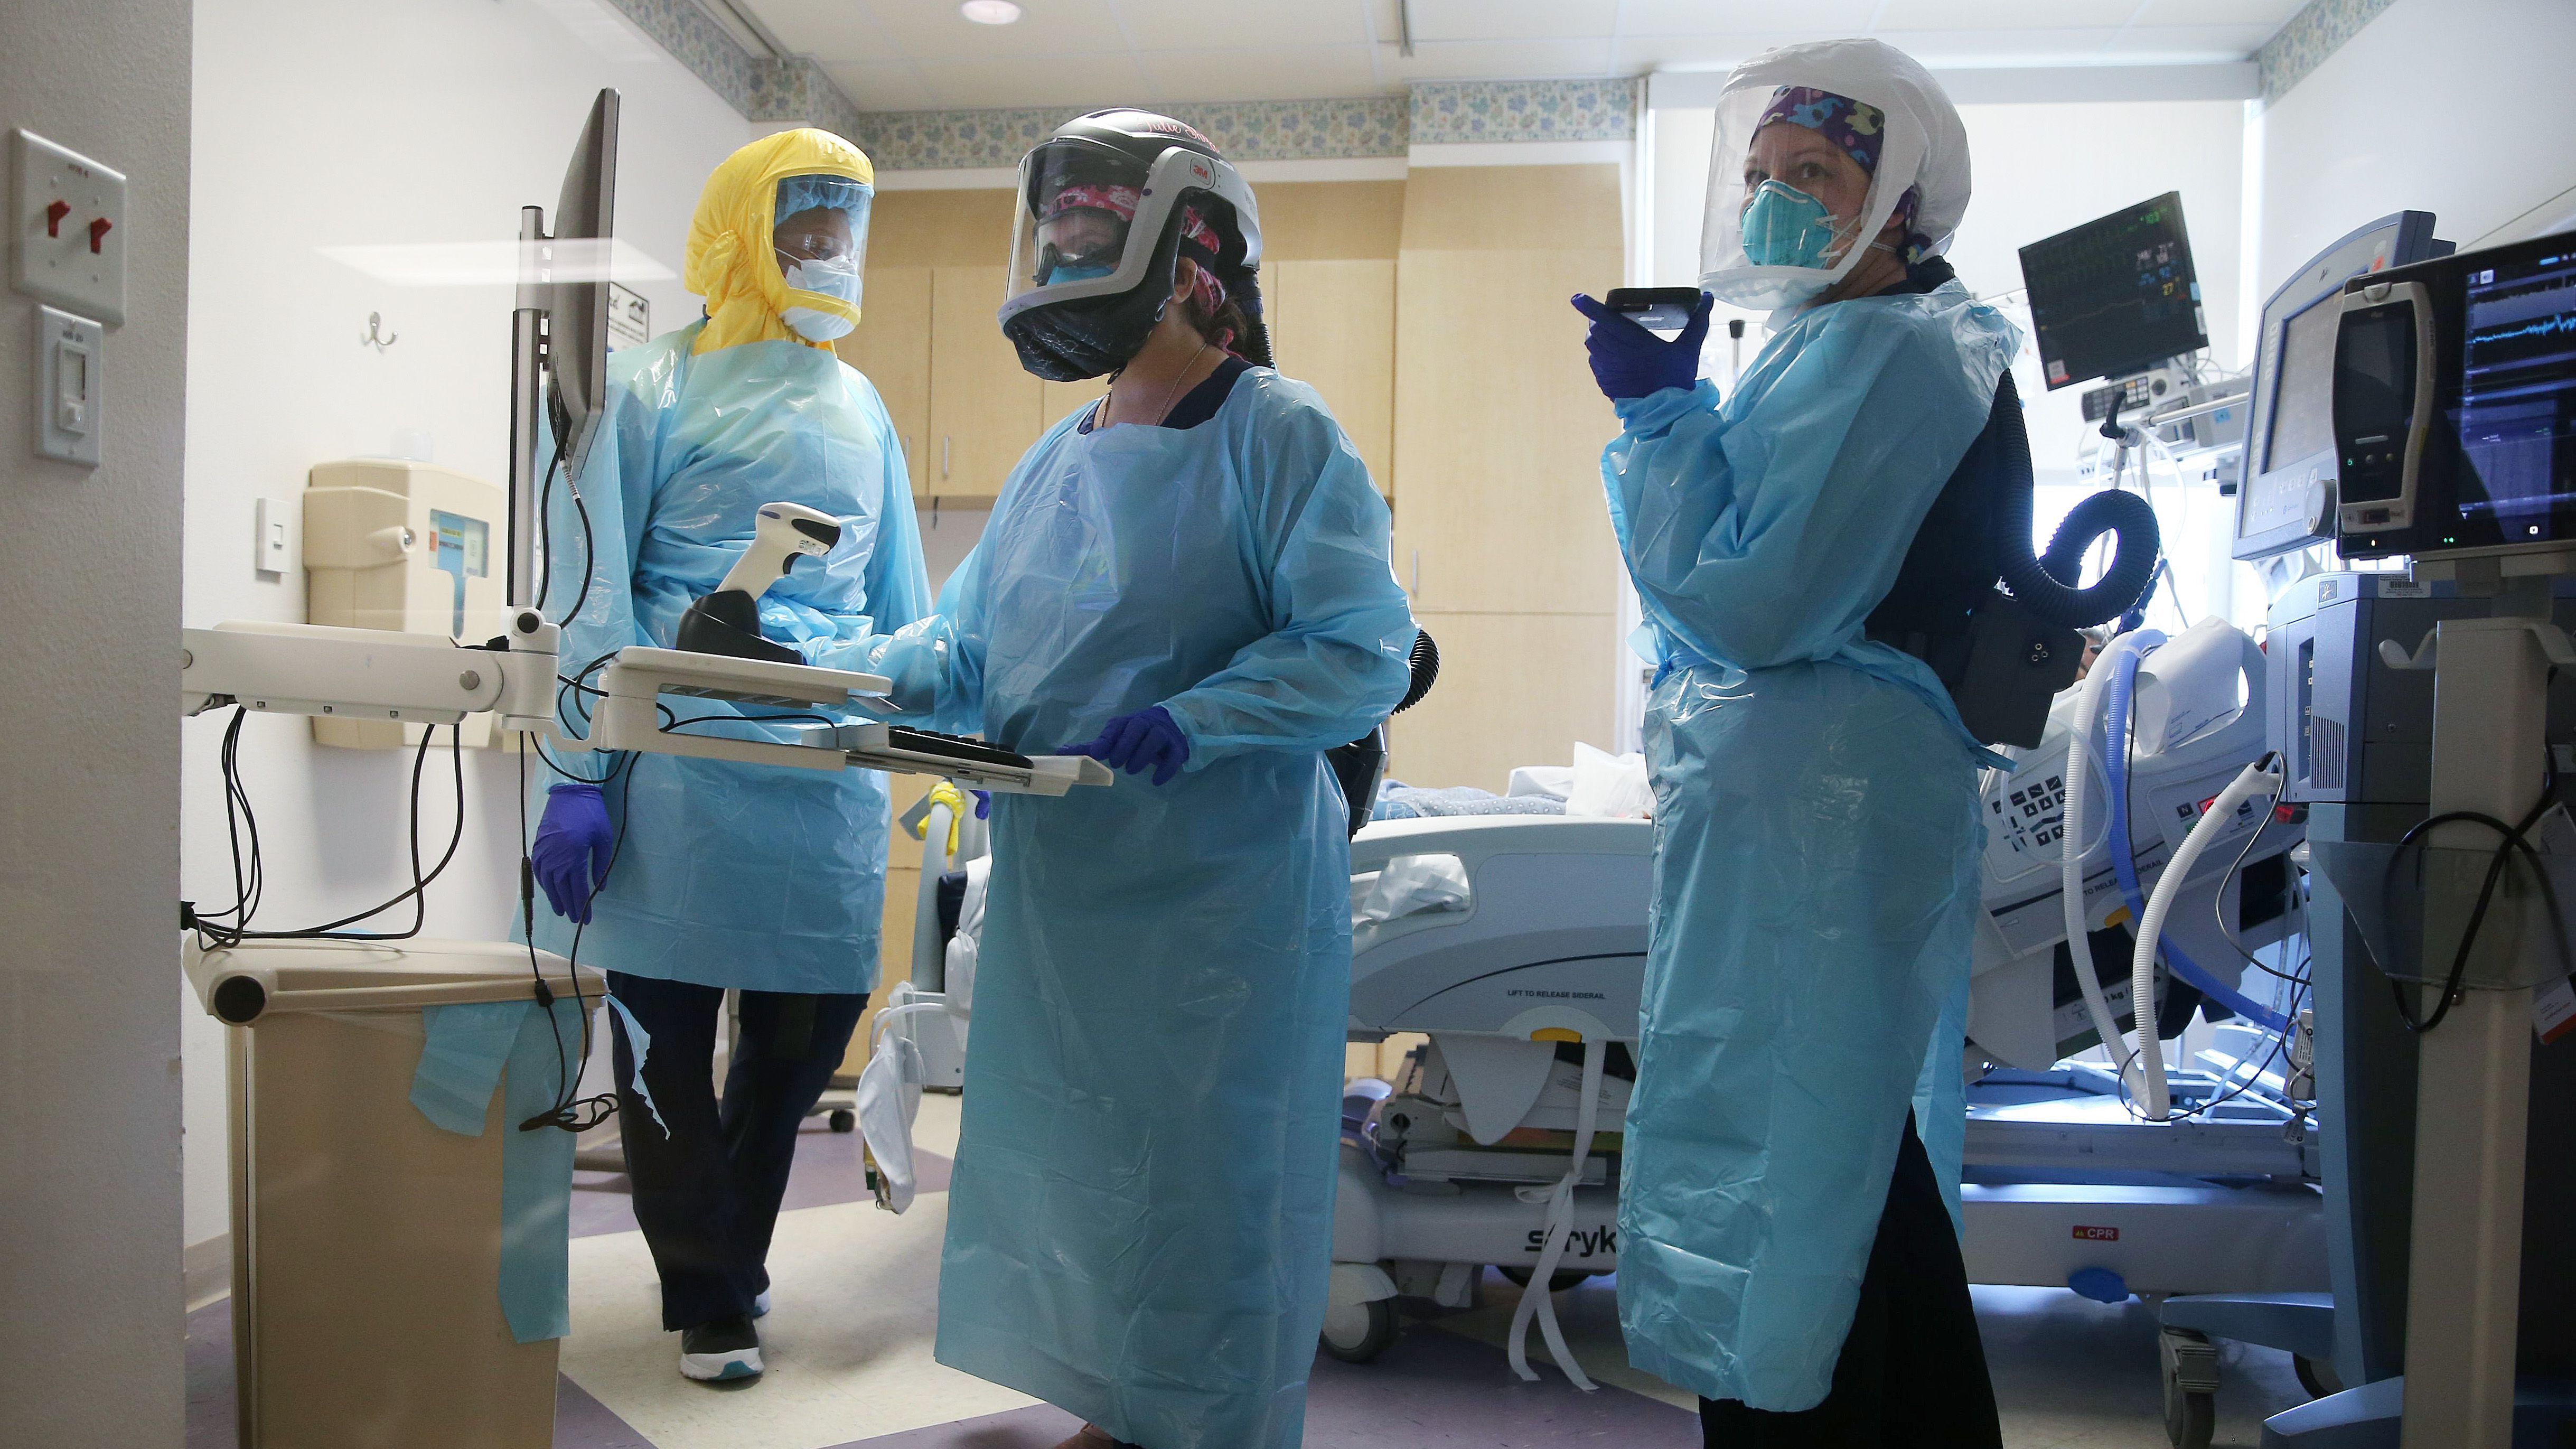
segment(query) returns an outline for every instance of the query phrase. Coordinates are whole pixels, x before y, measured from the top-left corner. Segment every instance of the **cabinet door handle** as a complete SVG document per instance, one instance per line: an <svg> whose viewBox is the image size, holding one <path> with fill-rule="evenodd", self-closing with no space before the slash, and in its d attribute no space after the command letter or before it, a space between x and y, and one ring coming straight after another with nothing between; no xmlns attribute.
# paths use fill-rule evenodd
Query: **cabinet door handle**
<svg viewBox="0 0 2576 1449"><path fill-rule="evenodd" d="M944 480L950 476L951 435L943 435L942 444L942 455L941 476Z"/></svg>

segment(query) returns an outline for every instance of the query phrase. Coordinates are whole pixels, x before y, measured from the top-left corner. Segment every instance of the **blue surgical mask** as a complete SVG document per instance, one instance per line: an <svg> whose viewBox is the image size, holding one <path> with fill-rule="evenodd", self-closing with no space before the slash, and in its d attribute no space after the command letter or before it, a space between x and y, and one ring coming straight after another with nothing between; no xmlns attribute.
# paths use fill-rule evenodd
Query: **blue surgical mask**
<svg viewBox="0 0 2576 1449"><path fill-rule="evenodd" d="M1774 180L1763 181L1742 215L1741 228L1745 256L1756 265L1823 269L1832 265L1828 255L1838 235L1832 214L1819 199Z"/></svg>
<svg viewBox="0 0 2576 1449"><path fill-rule="evenodd" d="M1068 264L1051 267L1043 280L1043 285L1056 285L1110 277L1115 271L1114 265L1073 265Z"/></svg>

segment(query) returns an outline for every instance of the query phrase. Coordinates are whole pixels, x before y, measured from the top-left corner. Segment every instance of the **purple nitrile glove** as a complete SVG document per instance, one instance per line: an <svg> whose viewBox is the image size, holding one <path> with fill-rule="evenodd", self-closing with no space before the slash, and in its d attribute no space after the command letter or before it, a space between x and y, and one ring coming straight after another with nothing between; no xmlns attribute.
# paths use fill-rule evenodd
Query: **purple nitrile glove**
<svg viewBox="0 0 2576 1449"><path fill-rule="evenodd" d="M1588 295L1578 294L1571 299L1573 307L1593 322L1586 338L1590 367L1602 392L1614 402L1647 397L1666 388L1691 388L1697 381L1701 350L1709 329L1713 298L1703 291L1683 332L1668 341Z"/></svg>
<svg viewBox="0 0 2576 1449"><path fill-rule="evenodd" d="M530 851L534 873L554 912L581 925L591 921L591 896L607 877L616 841L600 788L592 783L554 784Z"/></svg>
<svg viewBox="0 0 2576 1449"><path fill-rule="evenodd" d="M1131 774L1153 769L1153 785L1165 785L1178 775L1190 756L1189 740L1166 710L1158 706L1110 720L1098 737L1089 742L1065 747L1060 753L1086 755L1099 760L1114 770L1124 769Z"/></svg>

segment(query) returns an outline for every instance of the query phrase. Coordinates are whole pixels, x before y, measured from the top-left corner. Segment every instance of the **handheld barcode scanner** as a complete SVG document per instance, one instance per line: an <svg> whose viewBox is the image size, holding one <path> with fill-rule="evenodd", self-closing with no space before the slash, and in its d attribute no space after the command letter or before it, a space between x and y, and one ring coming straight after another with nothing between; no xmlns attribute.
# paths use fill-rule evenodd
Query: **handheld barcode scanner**
<svg viewBox="0 0 2576 1449"><path fill-rule="evenodd" d="M764 638L759 632L758 599L778 580L788 575L801 557L827 555L841 538L842 524L829 514L796 503L774 502L759 507L753 540L714 591L696 600L682 616L674 643L679 650L798 664L805 662L797 651Z"/></svg>

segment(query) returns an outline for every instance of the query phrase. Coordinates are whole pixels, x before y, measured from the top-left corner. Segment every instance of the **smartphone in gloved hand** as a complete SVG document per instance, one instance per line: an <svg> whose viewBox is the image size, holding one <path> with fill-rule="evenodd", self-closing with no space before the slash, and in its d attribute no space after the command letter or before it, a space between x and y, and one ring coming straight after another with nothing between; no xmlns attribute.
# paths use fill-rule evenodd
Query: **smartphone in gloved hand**
<svg viewBox="0 0 2576 1449"><path fill-rule="evenodd" d="M1700 300L1701 292L1695 287L1633 288L1613 288L1604 299L1604 305L1658 334L1677 334L1686 327Z"/></svg>

